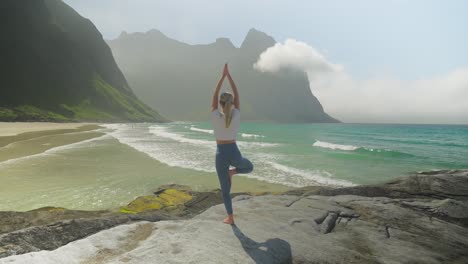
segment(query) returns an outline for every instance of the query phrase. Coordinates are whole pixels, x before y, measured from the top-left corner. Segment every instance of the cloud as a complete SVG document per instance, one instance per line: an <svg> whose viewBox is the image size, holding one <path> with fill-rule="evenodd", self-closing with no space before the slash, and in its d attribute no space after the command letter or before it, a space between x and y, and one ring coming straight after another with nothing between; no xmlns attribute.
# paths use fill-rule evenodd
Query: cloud
<svg viewBox="0 0 468 264"><path fill-rule="evenodd" d="M310 45L289 38L284 44L278 43L261 54L258 61L254 64L254 68L263 72L276 72L286 68L305 71L308 75L312 91L322 103L326 112L337 118L346 122L414 123L459 123L468 124L468 68L460 68L444 74L425 79L413 80L401 80L389 77L376 77L364 80L357 80L346 71L342 65L332 63L323 55Z"/></svg>
<svg viewBox="0 0 468 264"><path fill-rule="evenodd" d="M275 72L283 68L289 68L301 70L305 70L323 73L334 72L338 72L342 70L342 66L341 65L329 63L322 54L312 47L303 42L297 41L293 39L287 39L284 44L278 43L261 54L258 62L254 64L254 68L263 72Z"/></svg>

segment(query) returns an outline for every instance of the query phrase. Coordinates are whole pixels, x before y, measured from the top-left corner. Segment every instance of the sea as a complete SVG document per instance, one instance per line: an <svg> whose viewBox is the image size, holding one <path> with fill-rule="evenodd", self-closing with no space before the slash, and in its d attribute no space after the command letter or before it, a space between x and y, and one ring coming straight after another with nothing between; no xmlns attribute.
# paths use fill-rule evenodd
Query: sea
<svg viewBox="0 0 468 264"><path fill-rule="evenodd" d="M207 122L172 122L174 123L103 124L99 130L40 137L13 143L0 148L0 158L2 153L22 152L12 158L0 159L0 211L12 210L24 211L46 206L53 206L91 210L115 208L126 204L136 197L149 194L161 185L174 183L188 185L197 190L220 188L214 165L216 145L211 124ZM238 145L243 155L254 163L254 171L250 174L233 176L233 191L279 191L311 185L348 186L379 183L420 171L468 168L468 126L456 125L360 124L285 124L254 122L243 122L238 133ZM39 146L51 146L31 152L27 150Z"/></svg>

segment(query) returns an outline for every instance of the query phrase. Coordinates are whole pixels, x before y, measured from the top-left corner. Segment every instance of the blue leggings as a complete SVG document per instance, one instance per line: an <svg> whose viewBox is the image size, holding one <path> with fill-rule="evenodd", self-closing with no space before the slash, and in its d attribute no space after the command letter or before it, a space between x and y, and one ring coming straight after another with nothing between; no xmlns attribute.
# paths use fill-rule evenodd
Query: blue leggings
<svg viewBox="0 0 468 264"><path fill-rule="evenodd" d="M237 173L245 174L246 173L250 173L253 169L253 165L247 158L243 158L235 142L230 144L217 144L216 159L216 169L221 188L222 194L223 199L226 210L228 214L233 214L230 192L231 187L229 183L229 175L228 173L230 165L236 168Z"/></svg>

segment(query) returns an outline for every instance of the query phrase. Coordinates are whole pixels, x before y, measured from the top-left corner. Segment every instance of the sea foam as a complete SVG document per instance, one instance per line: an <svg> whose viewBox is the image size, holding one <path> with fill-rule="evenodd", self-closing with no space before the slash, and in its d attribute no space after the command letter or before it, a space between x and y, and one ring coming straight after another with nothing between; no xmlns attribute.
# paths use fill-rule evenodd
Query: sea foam
<svg viewBox="0 0 468 264"><path fill-rule="evenodd" d="M356 146L350 145L344 145L331 143L317 140L313 145L313 146L317 147L330 149L334 150L338 150L353 151L358 149L361 148Z"/></svg>
<svg viewBox="0 0 468 264"><path fill-rule="evenodd" d="M204 129L197 128L193 126L192 125L189 129L192 131L200 132L208 134L214 134L214 130ZM266 136L261 135L245 133L240 133L241 137L246 138L263 138Z"/></svg>
<svg viewBox="0 0 468 264"><path fill-rule="evenodd" d="M63 145L48 149L43 152L31 155L10 159L0 162L0 167L1 167L14 164L34 158L36 158L54 154L62 151L78 149L78 148L86 146L89 143L105 139L110 137L106 134L101 136L69 144ZM102 130L101 130L97 130L95 131L102 132Z"/></svg>
<svg viewBox="0 0 468 264"><path fill-rule="evenodd" d="M156 160L170 166L196 170L199 171L215 173L215 167L214 160L216 145L214 138L210 140L197 139L189 138L190 134L187 132L177 130L177 126L167 125L150 125L149 127L131 128L127 125L113 125L114 131L108 134L119 140L120 142L146 154ZM286 166L279 163L287 158L281 154L263 147L277 146L280 144L272 143L237 141L242 154L253 162L255 167L254 172L242 176L272 183L282 184L293 187L301 187L309 185L317 185L352 186L352 183L341 179L334 179L331 173L321 170L303 170ZM201 129L192 126L183 128L193 131L209 134L209 130L197 131Z"/></svg>
<svg viewBox="0 0 468 264"><path fill-rule="evenodd" d="M354 186L354 184L348 181L339 179L332 179L333 175L327 171L321 170L303 170L283 165L276 162L266 161L266 163L270 165L277 170L279 170L291 175L297 175L304 179L300 183L292 184L286 180L281 183L288 185L292 185L295 187L302 187L305 185L310 185L315 184L333 186L344 186L342 187Z"/></svg>
<svg viewBox="0 0 468 264"><path fill-rule="evenodd" d="M183 143L188 143L196 145L202 145L204 146L213 145L213 141L204 140L196 139L191 139L183 136L177 133L169 131L168 128L160 126L150 126L149 129L150 132L155 135L161 137L175 141Z"/></svg>
<svg viewBox="0 0 468 264"><path fill-rule="evenodd" d="M388 149L382 149L366 147L361 147L350 145L345 145L337 144L321 141L317 141L311 146L317 147L334 150L353 151L357 151L357 152L370 154L377 155L398 156L414 156L412 155L407 153L396 151L395 151Z"/></svg>
<svg viewBox="0 0 468 264"><path fill-rule="evenodd" d="M203 129L197 128L192 126L191 128L190 126L190 130L209 134L214 134L214 131L212 130Z"/></svg>
<svg viewBox="0 0 468 264"><path fill-rule="evenodd" d="M254 134L242 133L241 132L241 136L245 138L263 138L266 136Z"/></svg>
<svg viewBox="0 0 468 264"><path fill-rule="evenodd" d="M177 167L206 172L214 172L213 159L213 155L215 148L213 142L202 140L186 138L176 133L170 132L167 127L159 126L151 126L144 129L132 128L124 124L111 125L106 126L115 130L109 134L121 143L129 146L136 150L141 152L158 161L172 167ZM185 145L173 144L176 143L185 143Z"/></svg>

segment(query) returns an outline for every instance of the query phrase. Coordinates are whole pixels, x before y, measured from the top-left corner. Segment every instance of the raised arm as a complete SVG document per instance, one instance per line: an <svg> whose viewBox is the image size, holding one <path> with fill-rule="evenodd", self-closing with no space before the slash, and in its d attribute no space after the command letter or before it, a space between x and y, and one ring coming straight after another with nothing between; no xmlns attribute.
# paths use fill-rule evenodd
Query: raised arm
<svg viewBox="0 0 468 264"><path fill-rule="evenodd" d="M227 76L233 92L234 98L234 106L235 108L240 109L240 105L239 94L236 86L228 70L227 72Z"/></svg>
<svg viewBox="0 0 468 264"><path fill-rule="evenodd" d="M213 111L218 108L218 104L219 92L220 90L225 77L226 77L227 69L227 63L224 68L222 77L220 79L214 92L212 100L211 111Z"/></svg>

